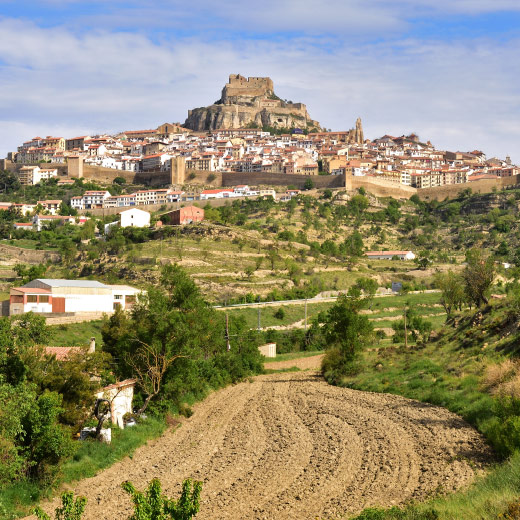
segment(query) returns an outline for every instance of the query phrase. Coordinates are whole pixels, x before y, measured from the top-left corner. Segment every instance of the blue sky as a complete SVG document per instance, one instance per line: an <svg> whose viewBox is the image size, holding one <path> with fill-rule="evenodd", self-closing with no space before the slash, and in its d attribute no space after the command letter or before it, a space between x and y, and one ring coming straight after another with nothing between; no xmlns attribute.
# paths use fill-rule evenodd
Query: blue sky
<svg viewBox="0 0 520 520"><path fill-rule="evenodd" d="M184 122L189 108L210 104L218 98L229 73L272 77L279 96L306 103L311 116L331 129L349 129L360 115L367 137L415 132L440 148L454 150L482 149L490 156L510 156L520 164L519 136L520 132L520 2L516 0L328 0L325 4L308 0L282 0L209 2L112 0L100 1L49 0L27 1L0 0L0 156L35 135L72 135L155 127L164 122Z"/></svg>

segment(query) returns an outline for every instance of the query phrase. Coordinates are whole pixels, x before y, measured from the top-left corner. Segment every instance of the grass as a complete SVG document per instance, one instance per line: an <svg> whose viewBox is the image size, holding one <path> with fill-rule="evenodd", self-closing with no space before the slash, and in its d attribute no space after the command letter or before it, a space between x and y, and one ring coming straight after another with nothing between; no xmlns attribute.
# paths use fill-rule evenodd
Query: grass
<svg viewBox="0 0 520 520"><path fill-rule="evenodd" d="M318 350L316 351L294 352L282 354L278 354L274 360L270 358L265 362L274 362L305 358L323 354L323 351Z"/></svg>
<svg viewBox="0 0 520 520"><path fill-rule="evenodd" d="M436 314L426 319L433 322L434 328L439 327L445 322L445 315L441 307L437 307L440 298L438 293L415 293L411 294L374 298L370 307L371 313L367 315L376 327L390 327L396 322L391 320L383 321L373 321L379 318L402 316L404 304L415 306L419 315L424 316ZM260 323L262 328L276 326L288 326L305 318L305 301L296 304L280 305L272 305L260 307ZM228 313L231 320L234 316L243 316L249 328L258 328L258 307L252 307L238 308L228 307L217 309ZM311 299L307 304L307 317L308 325L321 312L327 311L335 301L314 303ZM281 307L285 313L283 319L276 318L275 314Z"/></svg>
<svg viewBox="0 0 520 520"><path fill-rule="evenodd" d="M35 240L25 239L8 240L4 239L4 240L0 241L5 244L25 249L30 249L35 250L39 249L44 250L57 250L57 247L45 246L43 247L39 245L39 242Z"/></svg>
<svg viewBox="0 0 520 520"><path fill-rule="evenodd" d="M101 330L103 325L103 320L97 320L93 321L50 326L52 337L52 344L55 346L81 346L89 344L91 337L95 337L98 345L102 342Z"/></svg>
<svg viewBox="0 0 520 520"><path fill-rule="evenodd" d="M407 348L401 345L393 345L388 340L380 343L387 347L364 352L363 370L355 376L344 377L343 385L360 390L392 393L442 406L461 416L493 441L494 400L481 386L482 375L486 366L504 359L502 352L506 340L500 337L500 320L504 318L504 310L498 305L491 307L483 323L477 326L470 325L469 319L457 329L447 328L441 330L439 339L422 346ZM469 489L444 497L438 497L425 503L410 506L400 513L380 510L379 516L359 516L360 520L379 519L414 520L435 518L426 514L432 508L437 512L439 520L495 520L520 493L520 453L515 453L509 460L493 468L486 477L478 479Z"/></svg>
<svg viewBox="0 0 520 520"><path fill-rule="evenodd" d="M159 437L166 430L166 424L163 420L148 418L147 420L133 427L122 430L116 428L112 430L112 444L104 444L94 441L78 441L79 445L73 457L63 465L58 485L71 482L96 475L99 471L128 456L132 456L135 450L149 440ZM41 500L52 495L53 489L45 488L40 488L37 484L29 482L20 482L0 489L0 519L5 520L12 519L24 516ZM121 481L125 480L125 476L121 474Z"/></svg>

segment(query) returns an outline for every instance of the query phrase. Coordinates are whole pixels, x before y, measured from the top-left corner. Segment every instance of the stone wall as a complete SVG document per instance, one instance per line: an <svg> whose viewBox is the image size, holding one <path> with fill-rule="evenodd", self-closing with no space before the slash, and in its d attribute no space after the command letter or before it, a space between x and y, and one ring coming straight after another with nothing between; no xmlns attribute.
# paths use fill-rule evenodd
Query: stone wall
<svg viewBox="0 0 520 520"><path fill-rule="evenodd" d="M424 200L443 200L447 197L452 198L456 197L460 192L470 188L473 193L490 193L495 189L501 190L503 188L518 186L520 183L520 175L511 177L492 179L488 179L453 185L422 189L417 191L420 198Z"/></svg>
<svg viewBox="0 0 520 520"><path fill-rule="evenodd" d="M407 186L380 179L377 180L369 177L348 176L346 186L348 190L355 190L362 187L373 195L380 197L392 197L397 199L402 198L408 199L418 191L417 189Z"/></svg>
<svg viewBox="0 0 520 520"><path fill-rule="evenodd" d="M61 257L59 253L45 250L36 250L21 248L5 244L0 244L0 261L11 260L15 260L20 263L27 263L32 264L45 263L49 261L54 262L59 262Z"/></svg>
<svg viewBox="0 0 520 520"><path fill-rule="evenodd" d="M311 176L287 174L263 173L222 172L222 186L226 187L230 187L243 184L254 186L262 185L275 186L284 186L293 185L297 188L302 188L307 180L311 179L316 188L340 188L345 186L345 175L329 175L325 176L317 175Z"/></svg>

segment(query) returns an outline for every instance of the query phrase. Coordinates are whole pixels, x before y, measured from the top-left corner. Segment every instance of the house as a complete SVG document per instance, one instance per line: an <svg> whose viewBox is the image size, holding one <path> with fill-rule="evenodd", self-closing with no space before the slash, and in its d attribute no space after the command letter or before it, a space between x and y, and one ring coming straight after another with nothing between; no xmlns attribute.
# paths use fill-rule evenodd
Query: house
<svg viewBox="0 0 520 520"><path fill-rule="evenodd" d="M40 205L44 211L48 211L50 215L54 215L58 214L61 208L62 202L61 200L44 200L42 201L37 201L37 205Z"/></svg>
<svg viewBox="0 0 520 520"><path fill-rule="evenodd" d="M33 230L33 225L32 223L14 222L13 225L14 229L23 229L31 231Z"/></svg>
<svg viewBox="0 0 520 520"><path fill-rule="evenodd" d="M83 196L83 209L98 209L103 208L103 203L106 198L110 197L110 193L108 191L100 190L93 190L89 191L86 191Z"/></svg>
<svg viewBox="0 0 520 520"><path fill-rule="evenodd" d="M131 308L135 302L140 290L129 286L106 285L96 281L86 280L36 279L20 287L11 288L10 295L9 315L13 315L31 312L46 314L72 313L76 314L95 313L111 313L118 308L127 309Z"/></svg>
<svg viewBox="0 0 520 520"><path fill-rule="evenodd" d="M47 215L36 214L33 218L33 225L35 230L39 232L44 227L51 226L54 222L58 225L68 224L75 224L75 218L71 216Z"/></svg>
<svg viewBox="0 0 520 520"><path fill-rule="evenodd" d="M202 191L200 195L200 200L218 199L223 198L227 198L232 197L235 195L232 189L208 189Z"/></svg>
<svg viewBox="0 0 520 520"><path fill-rule="evenodd" d="M365 252L365 256L366 256L370 259L394 259L395 256L401 260L411 260L415 259L416 255L412 251L408 250L409 251L369 251Z"/></svg>
<svg viewBox="0 0 520 520"><path fill-rule="evenodd" d="M204 210L200 208L193 206L189 206L172 211L161 216L164 222L173 225L183 225L195 222L200 222L204 220Z"/></svg>
<svg viewBox="0 0 520 520"><path fill-rule="evenodd" d="M122 228L129 227L150 227L150 213L146 211L141 210L137 208L133 208L128 210L122 211L120 214L120 225Z"/></svg>
<svg viewBox="0 0 520 520"><path fill-rule="evenodd" d="M132 414L132 403L134 392L134 388L137 381L136 379L129 379L107 386L100 390L95 396L99 399L107 399L110 403L110 418L113 424L117 424L120 428L124 428L124 415L128 413Z"/></svg>

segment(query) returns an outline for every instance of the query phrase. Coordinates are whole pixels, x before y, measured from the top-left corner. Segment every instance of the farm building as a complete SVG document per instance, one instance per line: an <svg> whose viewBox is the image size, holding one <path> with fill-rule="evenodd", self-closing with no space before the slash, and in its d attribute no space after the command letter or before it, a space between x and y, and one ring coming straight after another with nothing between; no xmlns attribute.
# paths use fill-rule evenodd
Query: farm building
<svg viewBox="0 0 520 520"><path fill-rule="evenodd" d="M396 257L402 260L413 260L417 256L413 252L408 250L409 251L368 251L364 254L370 259L393 259Z"/></svg>
<svg viewBox="0 0 520 520"><path fill-rule="evenodd" d="M165 223L173 225L183 225L195 222L200 222L204 220L204 210L200 208L193 206L188 206L170 212L166 214L161 216L161 217Z"/></svg>
<svg viewBox="0 0 520 520"><path fill-rule="evenodd" d="M106 285L97 281L83 280L36 279L20 287L12 288L10 292L9 309L9 314L13 315L31 312L48 314L71 313L77 314L86 313L111 313L118 307L129 309L135 302L140 290L129 286Z"/></svg>

